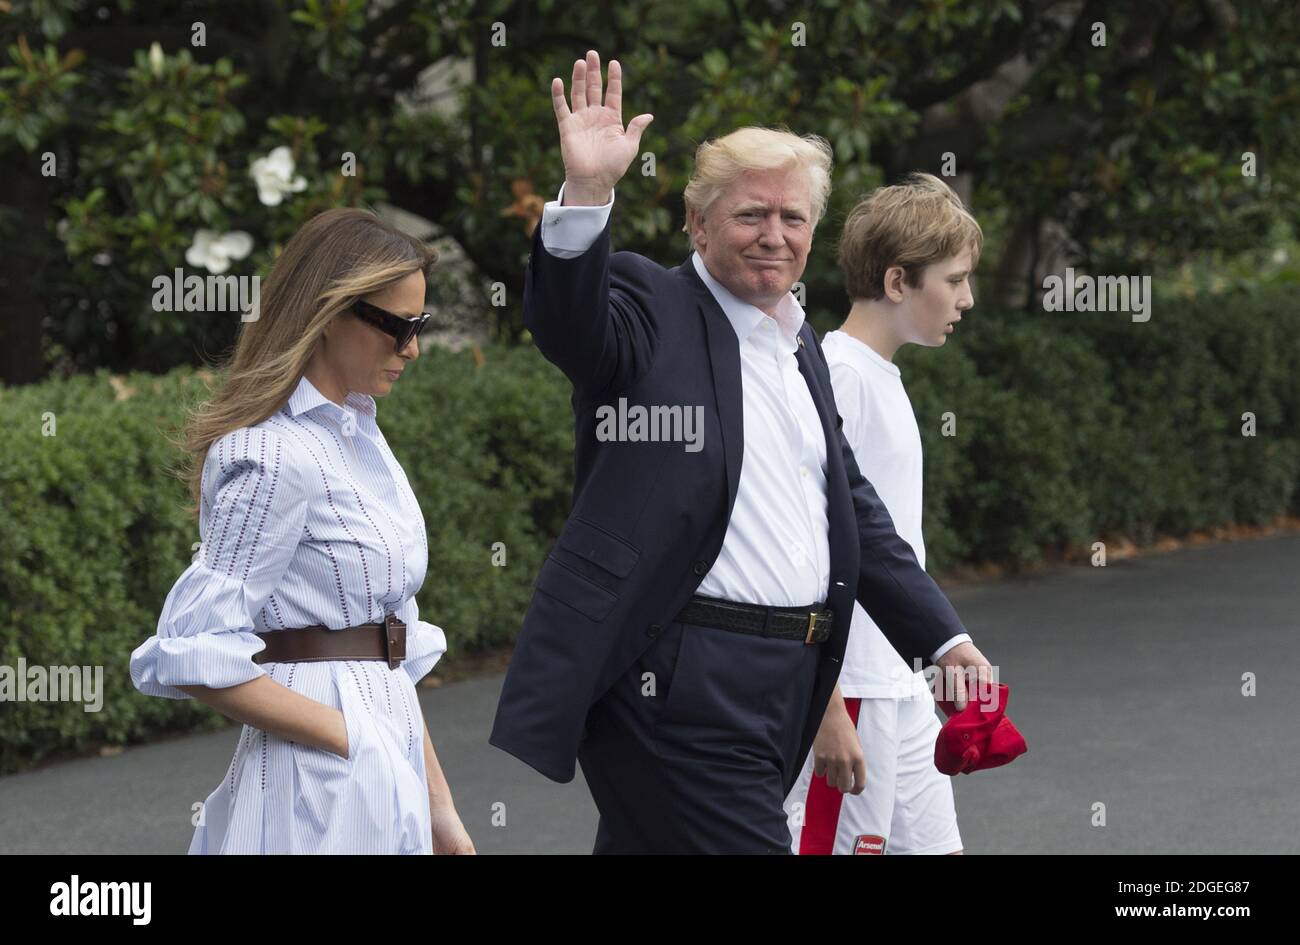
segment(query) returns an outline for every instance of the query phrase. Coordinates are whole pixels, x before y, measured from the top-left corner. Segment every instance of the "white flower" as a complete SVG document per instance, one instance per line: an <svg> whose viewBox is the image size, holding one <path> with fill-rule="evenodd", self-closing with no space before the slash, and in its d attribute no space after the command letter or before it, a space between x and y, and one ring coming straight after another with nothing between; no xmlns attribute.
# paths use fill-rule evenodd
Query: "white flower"
<svg viewBox="0 0 1300 945"><path fill-rule="evenodd" d="M165 57L162 49L158 41L151 44L148 56L149 64L152 72L155 77L161 76L163 70Z"/></svg>
<svg viewBox="0 0 1300 945"><path fill-rule="evenodd" d="M208 229L200 229L195 234L193 243L186 253L186 262L193 267L202 267L214 274L221 274L229 268L230 261L245 258L251 251L253 244L251 235L242 231L230 231L224 234Z"/></svg>
<svg viewBox="0 0 1300 945"><path fill-rule="evenodd" d="M307 185L306 179L301 176L294 177L295 166L289 146L281 146L272 150L268 156L254 160L251 165L250 175L257 184L259 200L266 206L275 206L279 204L286 193L302 191Z"/></svg>

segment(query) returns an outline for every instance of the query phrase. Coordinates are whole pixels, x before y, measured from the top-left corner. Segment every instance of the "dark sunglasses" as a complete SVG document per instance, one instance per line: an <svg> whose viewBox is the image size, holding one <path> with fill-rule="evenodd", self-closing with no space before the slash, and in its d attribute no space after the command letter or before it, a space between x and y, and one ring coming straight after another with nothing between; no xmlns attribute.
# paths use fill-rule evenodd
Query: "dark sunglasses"
<svg viewBox="0 0 1300 945"><path fill-rule="evenodd" d="M425 327L432 316L431 312L425 312L418 316L411 318L400 316L362 300L356 300L351 309L352 313L362 320L378 328L395 338L395 350L400 353Z"/></svg>

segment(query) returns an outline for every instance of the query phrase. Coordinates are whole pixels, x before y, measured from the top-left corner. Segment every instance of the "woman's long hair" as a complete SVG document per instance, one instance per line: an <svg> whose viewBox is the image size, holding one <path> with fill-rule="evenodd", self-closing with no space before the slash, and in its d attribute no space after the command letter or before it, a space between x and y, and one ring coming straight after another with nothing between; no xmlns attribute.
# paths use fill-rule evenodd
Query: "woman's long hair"
<svg viewBox="0 0 1300 945"><path fill-rule="evenodd" d="M218 390L190 411L177 445L187 456L178 473L188 485L192 504L186 509L191 515L198 516L204 460L211 444L233 430L259 423L277 412L294 392L326 326L362 296L384 289L419 270L428 278L437 257L436 250L387 223L371 211L357 208L334 208L315 215L292 236L272 266L260 290L259 318L242 323L231 357L219 367Z"/></svg>

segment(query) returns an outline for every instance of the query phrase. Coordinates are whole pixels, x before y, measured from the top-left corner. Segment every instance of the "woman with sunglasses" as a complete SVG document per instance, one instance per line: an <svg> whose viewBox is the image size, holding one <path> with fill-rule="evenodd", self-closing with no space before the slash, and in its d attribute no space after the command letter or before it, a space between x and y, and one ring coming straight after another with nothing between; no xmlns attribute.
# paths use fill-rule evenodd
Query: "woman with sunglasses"
<svg viewBox="0 0 1300 945"><path fill-rule="evenodd" d="M376 421L376 399L387 395L419 350L417 335L429 317L421 311L435 251L362 209L332 209L313 217L289 241L264 281L259 317L243 324L220 390L191 414L181 443L191 459L186 475L200 523L201 546L166 598L155 634L134 651L130 668L134 684L142 693L169 698L194 697L244 725L227 773L199 810L189 853L473 853L426 729L415 687L447 648L443 630L419 619L415 598L427 568L427 540L420 508Z"/></svg>

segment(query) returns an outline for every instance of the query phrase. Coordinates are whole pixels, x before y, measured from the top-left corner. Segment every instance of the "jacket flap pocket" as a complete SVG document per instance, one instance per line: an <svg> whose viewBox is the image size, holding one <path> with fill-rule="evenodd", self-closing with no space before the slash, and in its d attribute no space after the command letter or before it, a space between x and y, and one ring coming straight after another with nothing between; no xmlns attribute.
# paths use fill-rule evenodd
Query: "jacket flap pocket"
<svg viewBox="0 0 1300 945"><path fill-rule="evenodd" d="M617 601L617 597L565 565L553 556L548 556L542 567L536 582L536 588L598 622L606 617Z"/></svg>
<svg viewBox="0 0 1300 945"><path fill-rule="evenodd" d="M586 559L621 579L629 574L639 557L639 551L630 545L600 528L581 519L571 518L557 540L560 548Z"/></svg>

